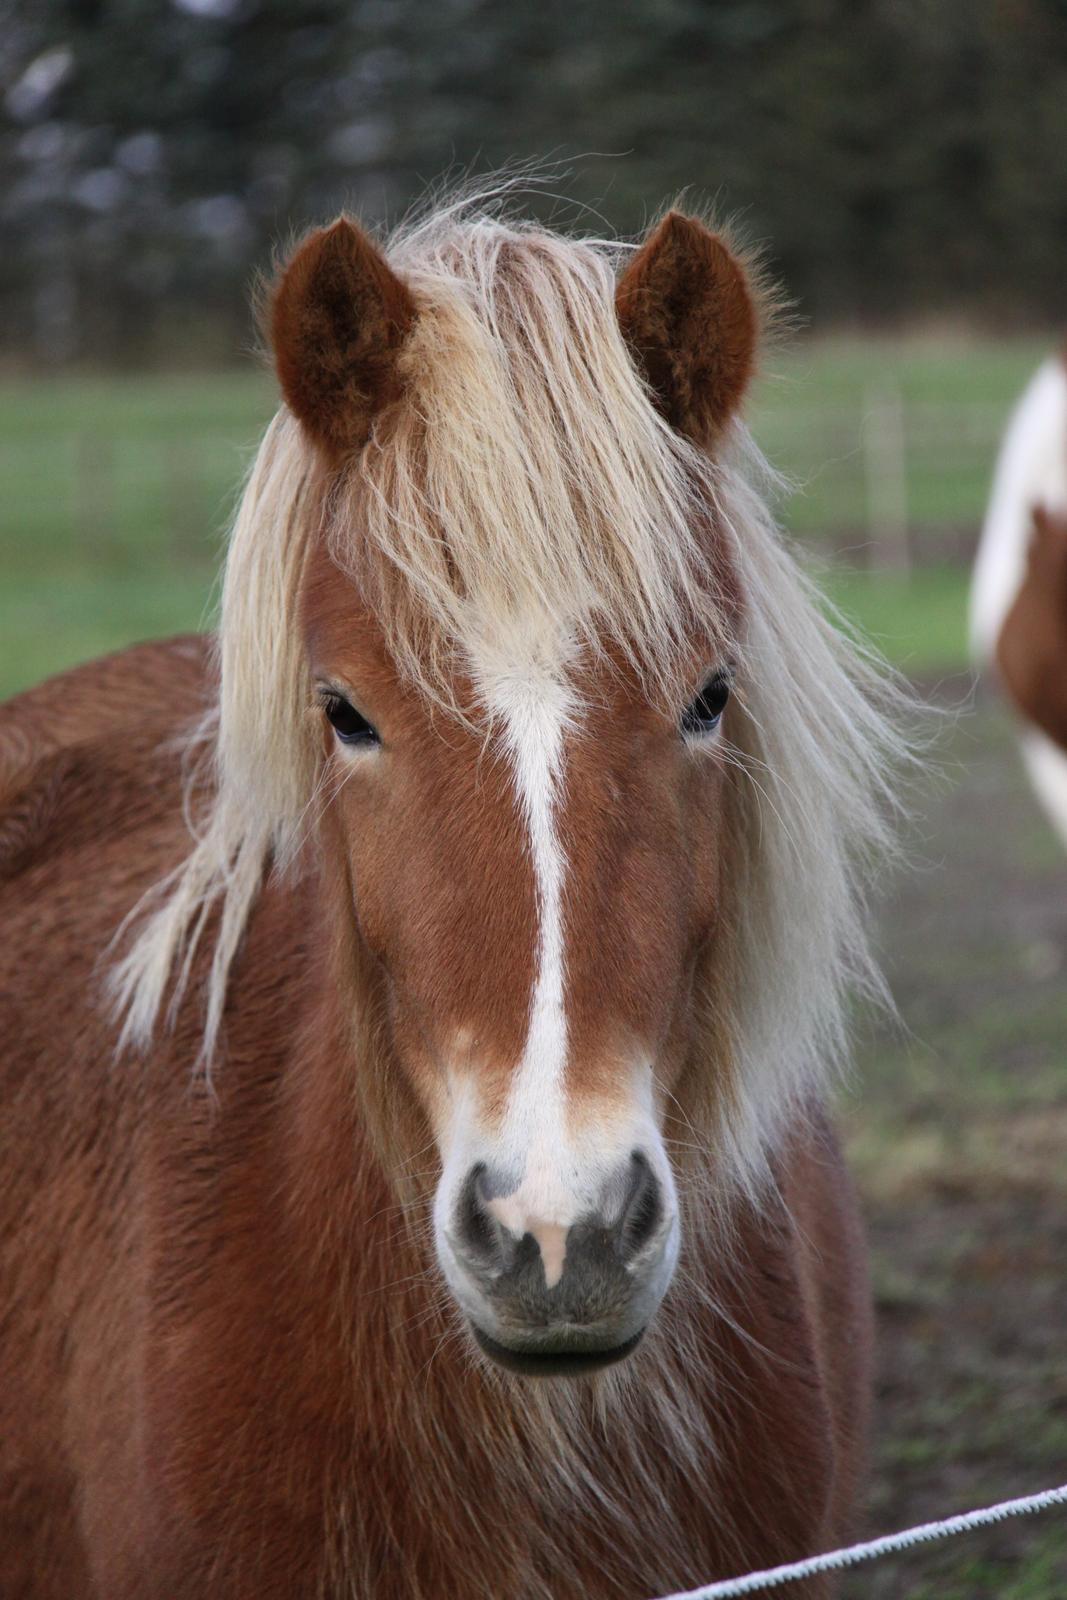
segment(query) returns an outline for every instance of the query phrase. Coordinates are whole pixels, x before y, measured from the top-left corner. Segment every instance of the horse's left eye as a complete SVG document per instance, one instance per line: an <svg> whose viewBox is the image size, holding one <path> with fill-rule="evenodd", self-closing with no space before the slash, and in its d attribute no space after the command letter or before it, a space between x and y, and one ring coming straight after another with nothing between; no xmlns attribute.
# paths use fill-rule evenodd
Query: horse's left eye
<svg viewBox="0 0 1067 1600"><path fill-rule="evenodd" d="M712 676L682 714L681 727L683 733L692 736L710 733L716 729L720 721L730 695L730 683L728 673L720 672Z"/></svg>

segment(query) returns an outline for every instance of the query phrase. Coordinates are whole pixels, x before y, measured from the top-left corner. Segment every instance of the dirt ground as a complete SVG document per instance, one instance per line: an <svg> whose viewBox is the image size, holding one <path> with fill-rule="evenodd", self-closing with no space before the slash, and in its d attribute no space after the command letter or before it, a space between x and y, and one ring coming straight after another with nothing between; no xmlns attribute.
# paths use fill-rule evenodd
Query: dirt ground
<svg viewBox="0 0 1067 1600"><path fill-rule="evenodd" d="M855 1078L843 1100L843 1119L869 1222L879 1330L879 1353L873 1471L864 1533L869 1536L1067 1482L1067 859L1031 795L1017 755L1011 719L989 694L972 697L967 680L957 679L925 689L947 712L934 755L942 775L923 784L913 806L909 870L896 877L881 923L886 963L900 1013L900 1025L868 1024L860 1041ZM858 1569L842 1585L849 1600L1059 1600L1067 1595L1067 1511L1054 1510Z"/></svg>

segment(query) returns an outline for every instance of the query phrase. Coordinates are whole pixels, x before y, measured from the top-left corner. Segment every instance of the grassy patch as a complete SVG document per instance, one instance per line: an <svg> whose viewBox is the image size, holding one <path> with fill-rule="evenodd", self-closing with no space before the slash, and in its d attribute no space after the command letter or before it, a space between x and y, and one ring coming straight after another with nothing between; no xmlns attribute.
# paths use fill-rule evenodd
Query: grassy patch
<svg viewBox="0 0 1067 1600"><path fill-rule="evenodd" d="M9 693L76 662L136 640L200 627L210 600L222 534L254 445L271 408L271 387L263 375L254 373L196 378L108 378L0 385L0 539L4 552L0 608L0 694Z"/></svg>
<svg viewBox="0 0 1067 1600"><path fill-rule="evenodd" d="M770 362L770 371L757 389L752 418L755 435L774 464L797 486L786 516L791 529L808 538L845 537L859 558L871 533L872 498L867 451L874 435L894 423L894 411L899 408L904 508L912 528L978 531L988 491L993 459L1008 411L1048 348L1046 340L986 341L944 337L892 339L848 338L802 341Z"/></svg>
<svg viewBox="0 0 1067 1600"><path fill-rule="evenodd" d="M823 569L820 582L833 601L878 651L903 672L921 677L960 670L967 662L966 618L969 575L965 570L941 568L917 571L910 576L859 572L838 566Z"/></svg>

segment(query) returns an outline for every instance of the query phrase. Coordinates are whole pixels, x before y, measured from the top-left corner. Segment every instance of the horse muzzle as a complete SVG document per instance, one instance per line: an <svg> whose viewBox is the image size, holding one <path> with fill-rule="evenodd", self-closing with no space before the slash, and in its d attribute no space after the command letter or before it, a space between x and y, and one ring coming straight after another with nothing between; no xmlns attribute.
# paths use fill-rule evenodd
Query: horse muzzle
<svg viewBox="0 0 1067 1600"><path fill-rule="evenodd" d="M603 1187L601 1203L566 1224L531 1214L521 1201L521 1189L510 1195L484 1162L471 1169L460 1191L442 1254L446 1274L481 1349L499 1365L525 1376L575 1376L621 1361L636 1348L669 1283L677 1255L677 1210L671 1186L662 1182L643 1153L637 1149Z"/></svg>

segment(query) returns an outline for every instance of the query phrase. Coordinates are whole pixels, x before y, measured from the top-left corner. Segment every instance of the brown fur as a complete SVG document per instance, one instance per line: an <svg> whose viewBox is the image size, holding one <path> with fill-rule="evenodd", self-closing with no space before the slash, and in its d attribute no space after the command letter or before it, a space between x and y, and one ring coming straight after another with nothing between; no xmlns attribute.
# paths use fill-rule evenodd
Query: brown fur
<svg viewBox="0 0 1067 1600"><path fill-rule="evenodd" d="M216 1100L188 1079L200 1020L192 1002L146 1063L113 1061L113 1030L98 1006L98 955L137 893L183 852L178 760L166 743L207 693L184 641L132 658L128 680L161 686L157 714L115 712L112 728L47 753L26 775L19 804L36 816L2 881L3 1205L3 1368L0 1397L0 1593L15 1600L340 1597L634 1597L807 1553L845 1537L862 1448L869 1334L861 1238L837 1152L820 1118L797 1132L777 1164L780 1196L761 1217L742 1207L726 1257L708 1235L690 1238L683 1273L714 1286L714 1307L679 1290L664 1312L673 1333L633 1358L633 1401L602 1418L579 1397L590 1471L629 1513L612 1527L610 1552L594 1505L556 1479L552 1454L506 1383L483 1372L448 1330L422 1242L393 1203L394 1178L368 1146L353 1092L362 1074L341 1005L349 900L328 860L301 884L264 893L238 964L227 1021L229 1049ZM642 1362L666 1362L680 1403L702 1414L720 1455L693 1466L657 1436L642 1401ZM64 704L94 714L102 667L90 666L65 680ZM694 1367L683 1355L691 1339L715 1355ZM685 1529L685 1545L661 1541L666 1527ZM27 708L16 699L6 718L21 726ZM541 1498L516 1512L532 1481Z"/></svg>
<svg viewBox="0 0 1067 1600"><path fill-rule="evenodd" d="M1033 511L1033 529L1025 576L998 637L995 659L999 674L1017 710L1063 749L1067 751L1067 518L1039 507Z"/></svg>
<svg viewBox="0 0 1067 1600"><path fill-rule="evenodd" d="M618 284L617 305L621 326L644 371L667 420L680 431L703 445L711 442L738 407L754 371L758 324L756 304L742 267L722 239L697 220L673 210L666 215L637 252Z"/></svg>
<svg viewBox="0 0 1067 1600"><path fill-rule="evenodd" d="M390 270L377 248L358 227L342 217L328 228L313 230L296 248L271 298L270 330L277 371L286 403L329 457L342 457L363 446L375 416L401 392L395 361L416 314L412 294Z"/></svg>

